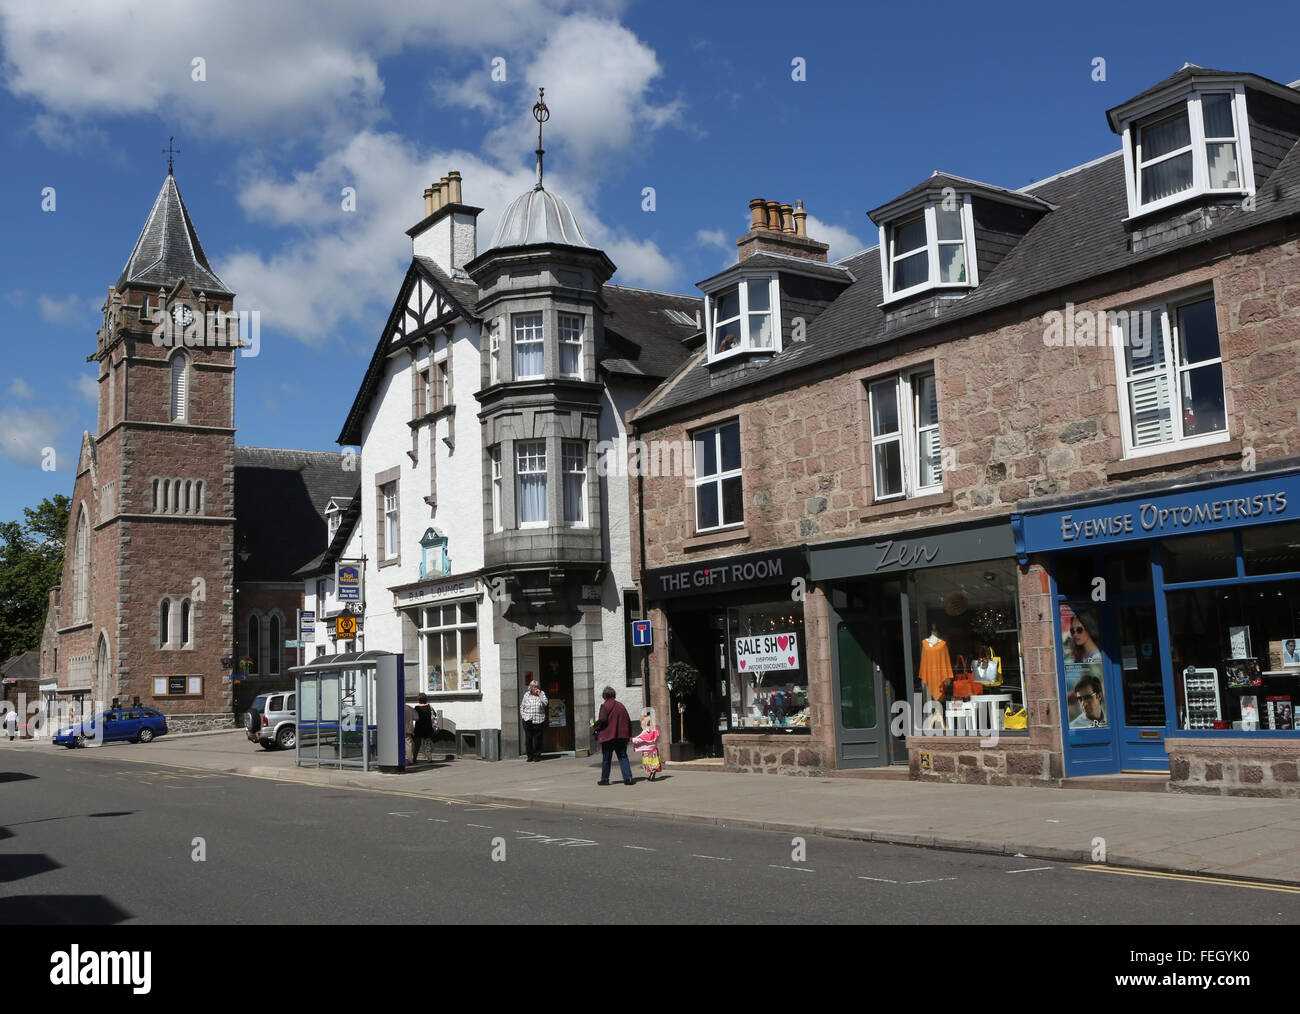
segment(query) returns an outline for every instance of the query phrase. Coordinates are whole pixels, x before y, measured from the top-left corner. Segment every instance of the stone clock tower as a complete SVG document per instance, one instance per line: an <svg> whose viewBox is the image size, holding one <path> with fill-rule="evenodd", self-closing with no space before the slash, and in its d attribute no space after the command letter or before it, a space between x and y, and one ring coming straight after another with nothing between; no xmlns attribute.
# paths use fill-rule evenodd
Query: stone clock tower
<svg viewBox="0 0 1300 1014"><path fill-rule="evenodd" d="M170 169L118 281L109 289L95 351L88 359L99 366L98 435L84 434L74 489L62 585L53 592L44 655L57 678L59 697L81 699L83 714L94 703L151 706L165 713L173 730L219 726L231 722L229 668L220 661L233 653L234 465L234 389L238 333L231 292L210 266Z"/></svg>

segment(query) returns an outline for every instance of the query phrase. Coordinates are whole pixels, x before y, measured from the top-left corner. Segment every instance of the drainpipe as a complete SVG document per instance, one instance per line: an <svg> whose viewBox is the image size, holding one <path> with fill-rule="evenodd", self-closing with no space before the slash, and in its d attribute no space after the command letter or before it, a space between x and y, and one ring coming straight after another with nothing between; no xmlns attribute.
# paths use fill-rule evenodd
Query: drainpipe
<svg viewBox="0 0 1300 1014"><path fill-rule="evenodd" d="M646 620L646 605L643 575L646 563L645 552L646 548L643 491L643 468L637 468L637 493L639 550L638 587L639 619ZM649 653L642 653L643 707L653 707L650 697L649 674ZM639 442L640 437L639 423L634 421L632 426L633 440Z"/></svg>

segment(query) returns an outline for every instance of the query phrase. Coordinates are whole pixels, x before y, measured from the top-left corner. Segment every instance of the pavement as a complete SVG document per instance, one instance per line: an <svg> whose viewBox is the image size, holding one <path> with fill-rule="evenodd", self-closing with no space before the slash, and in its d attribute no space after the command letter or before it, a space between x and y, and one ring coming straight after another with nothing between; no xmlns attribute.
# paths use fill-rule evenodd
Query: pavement
<svg viewBox="0 0 1300 1014"><path fill-rule="evenodd" d="M1097 789L930 784L890 778L807 777L739 774L712 765L669 764L652 784L633 762L636 785L598 786L599 758L556 757L533 765L521 759L493 762L464 758L421 764L402 774L295 767L293 751L264 751L247 741L242 731L169 735L148 745L113 743L92 749L112 751L114 760L181 766L284 781L349 786L434 798L672 820L968 852L1107 864L1111 866L1300 885L1300 801L1281 799L1256 799ZM0 740L0 750L56 750L49 742Z"/></svg>

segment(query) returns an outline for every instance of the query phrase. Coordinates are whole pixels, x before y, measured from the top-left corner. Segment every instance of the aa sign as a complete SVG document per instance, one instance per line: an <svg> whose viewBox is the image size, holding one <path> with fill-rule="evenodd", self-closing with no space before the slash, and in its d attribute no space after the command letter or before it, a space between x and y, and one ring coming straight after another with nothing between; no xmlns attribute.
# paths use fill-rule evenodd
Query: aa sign
<svg viewBox="0 0 1300 1014"><path fill-rule="evenodd" d="M796 635L792 633L778 633L774 634L735 638L737 666L742 673L760 673L776 670L795 670L799 668L799 660Z"/></svg>

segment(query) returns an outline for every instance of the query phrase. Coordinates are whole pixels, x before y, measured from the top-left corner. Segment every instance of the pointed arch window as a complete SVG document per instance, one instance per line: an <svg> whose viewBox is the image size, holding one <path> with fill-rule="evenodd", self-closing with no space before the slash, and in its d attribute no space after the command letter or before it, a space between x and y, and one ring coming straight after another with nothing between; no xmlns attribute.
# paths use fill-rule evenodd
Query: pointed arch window
<svg viewBox="0 0 1300 1014"><path fill-rule="evenodd" d="M84 507L80 509L74 539L73 571L74 607L74 622L84 622L88 617L88 567L89 539L88 524Z"/></svg>
<svg viewBox="0 0 1300 1014"><path fill-rule="evenodd" d="M168 647L170 643L170 599L164 599L160 602L159 609L159 647L164 648Z"/></svg>
<svg viewBox="0 0 1300 1014"><path fill-rule="evenodd" d="M192 647L192 610L191 601L187 599L182 601L181 608L181 632L180 643L182 647Z"/></svg>
<svg viewBox="0 0 1300 1014"><path fill-rule="evenodd" d="M170 419L174 422L183 422L187 420L188 414L188 358L183 354L177 354L172 358L171 365L170 406Z"/></svg>
<svg viewBox="0 0 1300 1014"><path fill-rule="evenodd" d="M280 674L281 656L281 626L279 617L274 615L270 618L269 625L270 639L269 672L272 676Z"/></svg>
<svg viewBox="0 0 1300 1014"><path fill-rule="evenodd" d="M245 657L251 660L251 672L260 672L260 622L257 616L253 615L248 618Z"/></svg>

